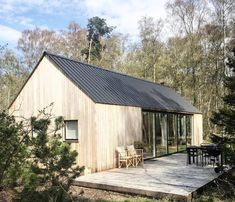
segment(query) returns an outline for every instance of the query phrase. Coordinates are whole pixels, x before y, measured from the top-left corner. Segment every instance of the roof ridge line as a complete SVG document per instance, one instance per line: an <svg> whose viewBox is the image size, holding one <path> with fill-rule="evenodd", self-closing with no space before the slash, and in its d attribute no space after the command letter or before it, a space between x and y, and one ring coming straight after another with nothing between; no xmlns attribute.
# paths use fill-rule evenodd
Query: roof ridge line
<svg viewBox="0 0 235 202"><path fill-rule="evenodd" d="M51 55L53 56L62 58L68 60L79 63L81 64L90 66L94 68L106 71L117 74L135 79L146 82L150 82L149 83L165 87L172 89L170 87L163 84L156 83L152 81L147 80L140 78L130 75L125 74L120 72L112 71L114 70L105 69L96 65L92 64L90 64L76 60L77 59L71 59L57 54L51 53L47 51L45 51L44 50L43 55Z"/></svg>

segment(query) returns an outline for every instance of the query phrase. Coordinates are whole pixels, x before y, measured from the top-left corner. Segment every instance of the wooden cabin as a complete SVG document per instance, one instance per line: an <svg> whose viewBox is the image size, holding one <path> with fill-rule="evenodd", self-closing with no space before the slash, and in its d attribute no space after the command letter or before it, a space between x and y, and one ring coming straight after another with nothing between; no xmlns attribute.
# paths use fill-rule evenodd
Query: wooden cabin
<svg viewBox="0 0 235 202"><path fill-rule="evenodd" d="M117 164L116 153L115 151L117 146L124 146L135 143L144 148L144 152L145 158L151 158L166 155L185 150L187 145L199 145L202 141L202 115L200 111L193 106L169 87L133 77L80 62L56 55L45 52L41 58L33 71L8 109L17 116L22 116L27 118L37 115L38 111L54 102L52 113L57 116L63 116L65 121L65 129L61 131L63 136L64 141L69 141L73 149L77 150L79 154L76 162L81 166L83 165L95 172L115 168Z"/></svg>

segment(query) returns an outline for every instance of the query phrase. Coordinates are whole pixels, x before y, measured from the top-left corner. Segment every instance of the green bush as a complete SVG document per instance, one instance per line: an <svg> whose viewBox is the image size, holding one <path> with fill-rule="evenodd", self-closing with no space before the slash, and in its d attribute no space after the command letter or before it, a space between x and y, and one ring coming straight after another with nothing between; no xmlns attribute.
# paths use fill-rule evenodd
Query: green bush
<svg viewBox="0 0 235 202"><path fill-rule="evenodd" d="M13 189L16 193L15 201L65 201L70 200L69 190L73 179L79 176L83 168L76 165L76 160L78 153L75 151L71 151L70 144L62 141L60 133L59 133L64 124L63 118L61 117L56 118L53 123L51 123L52 117L43 111L41 111L39 117L33 117L29 120L25 120L21 122L16 122L14 116L10 116L5 112L0 112L0 184L1 190ZM55 126L53 130L47 128L52 125ZM37 133L37 135L33 137L33 131Z"/></svg>
<svg viewBox="0 0 235 202"><path fill-rule="evenodd" d="M62 117L56 118L54 124L56 129L48 133L48 128L51 123L49 118L37 120L34 116L31 120L31 123L34 130L37 131L37 136L32 138L30 146L30 159L28 166L24 175L23 176L23 181L24 187L23 191L19 194L19 198L22 200L22 196L25 201L29 200L36 200L35 197L41 199L43 198L44 201L66 201L69 197L69 189L74 178L78 177L83 168L76 166L76 158L78 154L76 151L71 151L69 143L61 141L61 136L59 132L63 125L63 121Z"/></svg>
<svg viewBox="0 0 235 202"><path fill-rule="evenodd" d="M10 116L4 111L0 113L0 169L0 185L1 189L5 189L10 188L16 186L17 182L23 171L26 161L29 156L28 143L29 145L29 137L28 133L23 128L23 123L21 122L17 123L14 116Z"/></svg>

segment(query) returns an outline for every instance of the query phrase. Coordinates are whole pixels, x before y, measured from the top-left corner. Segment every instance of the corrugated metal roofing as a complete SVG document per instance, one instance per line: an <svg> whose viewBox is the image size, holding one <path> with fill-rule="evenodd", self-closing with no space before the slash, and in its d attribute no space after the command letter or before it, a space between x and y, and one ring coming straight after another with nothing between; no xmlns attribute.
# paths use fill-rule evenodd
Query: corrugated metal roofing
<svg viewBox="0 0 235 202"><path fill-rule="evenodd" d="M164 111L173 112L196 113L200 113L200 111L179 95L173 90L168 87L158 84L108 70L103 69L96 66L91 65L83 63L46 52L43 54L51 61L68 77L86 94L96 103L110 104L132 106L136 106L140 107L144 109Z"/></svg>

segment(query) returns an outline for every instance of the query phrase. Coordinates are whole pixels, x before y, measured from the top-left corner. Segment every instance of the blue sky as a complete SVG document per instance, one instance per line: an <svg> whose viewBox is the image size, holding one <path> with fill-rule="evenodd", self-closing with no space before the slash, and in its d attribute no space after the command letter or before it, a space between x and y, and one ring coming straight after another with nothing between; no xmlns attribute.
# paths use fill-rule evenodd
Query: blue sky
<svg viewBox="0 0 235 202"><path fill-rule="evenodd" d="M103 17L107 20L108 25L117 26L116 31L125 34L127 34L131 37L138 37L138 25L137 23L140 18L144 16L151 16L157 19L162 18L163 20L166 16L165 6L166 0L0 0L0 44L8 43L10 48L15 48L17 45L17 41L21 35L21 31L28 29L34 29L37 25L37 27L56 30L65 29L69 23L69 22L74 21L78 23L83 27L86 26L88 18L95 16Z"/></svg>

